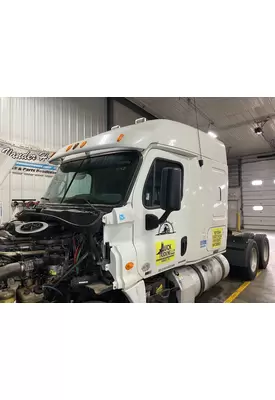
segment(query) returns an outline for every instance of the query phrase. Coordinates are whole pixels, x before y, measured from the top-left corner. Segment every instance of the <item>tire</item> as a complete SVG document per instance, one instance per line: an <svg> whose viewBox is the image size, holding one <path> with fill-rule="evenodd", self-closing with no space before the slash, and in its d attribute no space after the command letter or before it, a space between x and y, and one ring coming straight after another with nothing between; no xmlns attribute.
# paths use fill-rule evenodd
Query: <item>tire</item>
<svg viewBox="0 0 275 400"><path fill-rule="evenodd" d="M259 269L266 269L266 268L268 265L270 253L270 250L269 241L266 235L264 234L256 234L254 238L258 246L259 254Z"/></svg>
<svg viewBox="0 0 275 400"><path fill-rule="evenodd" d="M243 279L247 280L245 281L250 281L254 280L257 274L259 266L259 252L258 247L256 241L252 239L248 239L248 244L245 250L245 266L242 270L243 274Z"/></svg>

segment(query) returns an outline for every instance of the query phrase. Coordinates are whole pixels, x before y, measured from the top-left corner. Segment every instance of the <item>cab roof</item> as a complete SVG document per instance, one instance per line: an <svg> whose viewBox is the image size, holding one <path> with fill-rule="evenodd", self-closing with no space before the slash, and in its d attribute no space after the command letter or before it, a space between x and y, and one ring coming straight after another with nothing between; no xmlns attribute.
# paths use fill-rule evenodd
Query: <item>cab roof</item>
<svg viewBox="0 0 275 400"><path fill-rule="evenodd" d="M170 147L195 155L200 155L200 145L202 156L222 163L227 165L225 147L223 143L218 140L211 137L203 132L199 131L200 144L198 138L198 131L194 128L178 122L159 119L136 124L121 128L119 127L110 131L85 139L81 141L69 144L56 152L50 159L50 163L57 163L62 159L76 154L81 155L81 153L88 155L95 151L105 150L118 150L129 149L142 151L154 145L160 145Z"/></svg>

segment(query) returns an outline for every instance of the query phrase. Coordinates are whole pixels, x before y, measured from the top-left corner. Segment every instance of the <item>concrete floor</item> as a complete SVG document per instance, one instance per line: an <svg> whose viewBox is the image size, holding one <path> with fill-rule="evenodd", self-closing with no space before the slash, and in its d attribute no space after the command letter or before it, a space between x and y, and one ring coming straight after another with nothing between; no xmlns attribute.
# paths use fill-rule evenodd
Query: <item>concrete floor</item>
<svg viewBox="0 0 275 400"><path fill-rule="evenodd" d="M232 302L235 303L275 303L275 232L266 232L267 235L270 242L270 255L269 264L266 270L262 270L261 274L244 289ZM201 296L195 301L199 303L222 303L238 289L243 283L243 281L234 280L229 277Z"/></svg>

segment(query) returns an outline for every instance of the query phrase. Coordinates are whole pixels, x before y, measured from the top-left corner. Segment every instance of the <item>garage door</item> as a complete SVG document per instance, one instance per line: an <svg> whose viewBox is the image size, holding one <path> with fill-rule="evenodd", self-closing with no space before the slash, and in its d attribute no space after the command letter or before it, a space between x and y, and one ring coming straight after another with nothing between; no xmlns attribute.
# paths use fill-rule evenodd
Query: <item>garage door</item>
<svg viewBox="0 0 275 400"><path fill-rule="evenodd" d="M254 230L275 230L275 160L267 160L265 161L246 163L242 164L242 184L243 206L244 228Z"/></svg>

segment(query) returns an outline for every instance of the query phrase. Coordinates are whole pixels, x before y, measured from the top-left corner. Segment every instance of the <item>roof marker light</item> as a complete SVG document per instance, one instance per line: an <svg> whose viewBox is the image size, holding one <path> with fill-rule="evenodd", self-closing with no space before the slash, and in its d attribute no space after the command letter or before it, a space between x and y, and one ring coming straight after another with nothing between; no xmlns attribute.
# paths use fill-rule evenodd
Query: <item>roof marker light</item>
<svg viewBox="0 0 275 400"><path fill-rule="evenodd" d="M87 143L87 141L83 141L80 145L79 147L81 148L85 146Z"/></svg>
<svg viewBox="0 0 275 400"><path fill-rule="evenodd" d="M79 144L78 141L75 145L74 143L73 150L77 148Z"/></svg>
<svg viewBox="0 0 275 400"><path fill-rule="evenodd" d="M68 147L67 145L66 151L67 153L70 149L71 151L72 145L71 143Z"/></svg>
<svg viewBox="0 0 275 400"><path fill-rule="evenodd" d="M117 142L119 142L123 139L124 135L125 134L120 134L117 138Z"/></svg>

